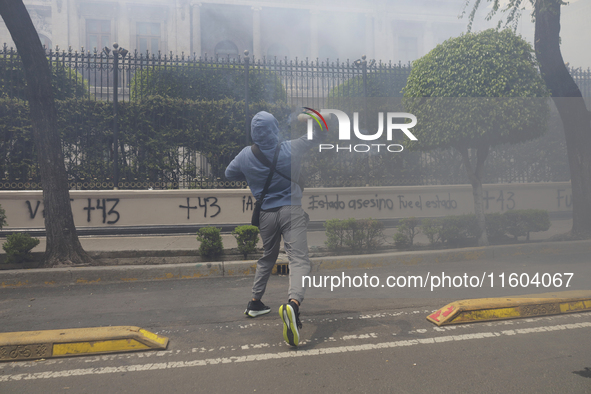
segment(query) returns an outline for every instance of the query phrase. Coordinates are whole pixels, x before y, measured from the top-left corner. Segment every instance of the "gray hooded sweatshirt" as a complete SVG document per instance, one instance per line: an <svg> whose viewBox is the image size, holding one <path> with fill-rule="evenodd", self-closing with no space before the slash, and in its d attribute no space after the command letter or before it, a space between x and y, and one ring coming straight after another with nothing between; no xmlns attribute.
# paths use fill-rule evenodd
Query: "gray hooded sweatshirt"
<svg viewBox="0 0 591 394"><path fill-rule="evenodd" d="M254 197L258 200L261 195L269 173L270 169L259 161L255 156L250 146L247 146L239 153L228 166L225 172L226 179L233 181L242 181L246 180ZM315 144L314 140L308 140L306 134L298 139L281 142L281 145L276 167L279 171L295 181L299 178L305 153ZM274 116L262 110L253 117L251 125L251 135L253 142L257 144L262 152L271 163L278 143L279 124ZM261 208L266 210L288 205L301 205L302 190L295 182L291 182L275 172ZM319 135L315 131L314 139Z"/></svg>

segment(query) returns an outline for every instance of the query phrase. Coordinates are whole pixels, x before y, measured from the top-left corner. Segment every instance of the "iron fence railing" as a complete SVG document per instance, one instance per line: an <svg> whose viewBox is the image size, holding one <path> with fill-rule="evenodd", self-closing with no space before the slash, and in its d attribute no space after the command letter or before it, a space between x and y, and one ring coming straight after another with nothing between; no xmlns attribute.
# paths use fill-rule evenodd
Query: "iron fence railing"
<svg viewBox="0 0 591 394"><path fill-rule="evenodd" d="M222 171L240 148L249 143L250 120L255 111L265 107L263 103L285 109L283 123L295 107L326 108L327 103L334 105L341 99L372 97L399 97L410 72L410 65L378 62L363 57L354 61L324 60L254 59L246 53L240 57L178 56L171 54L128 53L125 49L116 47L99 51L46 50L57 100L70 100L70 105L58 106L62 112L77 112L63 117L65 158L72 189L101 189L114 187L140 189L244 187L246 185L226 182ZM425 153L411 152L389 164L391 172L356 173L350 170L356 165L346 159L334 164L335 176L328 179L310 173L308 184L314 186L399 185L467 183L458 158L451 153ZM26 134L29 127L25 119L15 116L15 108L5 105L0 108L4 136L0 144L0 189L39 189L40 185L32 140ZM568 168L552 159L545 163L526 162L520 159L529 155L512 151L510 155L493 152L489 160L489 180L495 182L527 182L569 179ZM193 103L233 100L233 104L225 104L227 120L222 126L232 130L220 135L203 125L204 117L194 112L203 110L203 104L184 104L182 111L162 110L143 113L140 105L156 95L175 98ZM0 53L0 98L26 100L24 74L18 53L5 45ZM591 97L591 70L570 69L584 97ZM149 150L160 143L159 154ZM169 140L163 141L164 131L170 132ZM97 102L94 107L79 102ZM148 133L143 142L140 131Z"/></svg>

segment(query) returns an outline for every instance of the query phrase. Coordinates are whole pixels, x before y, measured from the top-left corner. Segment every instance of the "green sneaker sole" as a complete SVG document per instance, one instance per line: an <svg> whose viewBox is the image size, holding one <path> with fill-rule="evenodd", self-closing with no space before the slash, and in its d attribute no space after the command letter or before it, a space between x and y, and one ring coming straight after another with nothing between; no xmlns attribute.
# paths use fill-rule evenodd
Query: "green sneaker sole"
<svg viewBox="0 0 591 394"><path fill-rule="evenodd" d="M283 335L285 342L291 346L298 346L300 338L299 337L299 332L297 327L295 311L289 304L283 304L279 309L279 314L283 322Z"/></svg>

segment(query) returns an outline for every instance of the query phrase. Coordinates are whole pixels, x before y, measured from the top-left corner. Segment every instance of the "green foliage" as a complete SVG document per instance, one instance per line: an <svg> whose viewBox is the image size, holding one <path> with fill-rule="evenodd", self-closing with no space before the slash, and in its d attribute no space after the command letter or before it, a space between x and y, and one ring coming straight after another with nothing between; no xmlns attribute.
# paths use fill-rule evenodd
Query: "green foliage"
<svg viewBox="0 0 591 394"><path fill-rule="evenodd" d="M452 246L457 246L465 243L478 237L479 233L477 220L475 214L469 214L465 215L452 215L440 218L432 219L423 219L421 227L422 232L428 237L430 245L433 246L440 243Z"/></svg>
<svg viewBox="0 0 591 394"><path fill-rule="evenodd" d="M88 83L78 71L67 66L60 61L50 63L51 71L51 78L55 99L60 100L64 100L70 98L80 98L89 96L89 87ZM20 59L3 55L0 55L0 98L10 98L14 99L27 100L25 91L26 83L23 66Z"/></svg>
<svg viewBox="0 0 591 394"><path fill-rule="evenodd" d="M192 63L181 67L167 67L163 66L142 68L136 71L131 82L130 90L132 99L143 99L153 96L160 96L198 101L203 100L217 100L230 99L238 101L244 100L244 65L197 63ZM259 101L274 102L285 100L286 92L278 76L273 72L266 70L261 70L251 66L249 76L249 101L254 102Z"/></svg>
<svg viewBox="0 0 591 394"><path fill-rule="evenodd" d="M197 235L197 240L201 242L199 250L201 256L210 258L215 257L221 254L223 250L223 244L219 228L211 227L203 227L198 230Z"/></svg>
<svg viewBox="0 0 591 394"><path fill-rule="evenodd" d="M421 230L427 237L431 246L433 246L437 243L441 241L439 236L441 229L441 221L438 219L432 219L428 218L422 220L421 226Z"/></svg>
<svg viewBox="0 0 591 394"><path fill-rule="evenodd" d="M346 244L345 242L347 234L348 229L352 222L356 219L339 220L341 219L331 219L324 222L325 232L327 239L325 242L327 248L331 250L335 250L342 249Z"/></svg>
<svg viewBox="0 0 591 394"><path fill-rule="evenodd" d="M486 225L487 233L491 239L499 239L503 238L507 230L506 216L500 213L492 213L490 214L486 214Z"/></svg>
<svg viewBox="0 0 591 394"><path fill-rule="evenodd" d="M5 211L0 204L0 231L4 226L8 225L7 221L6 220L6 215Z"/></svg>
<svg viewBox="0 0 591 394"><path fill-rule="evenodd" d="M6 262L9 263L20 263L24 262L32 257L30 251L40 243L39 239L31 237L28 233L14 233L7 236L7 240L2 246L7 255Z"/></svg>
<svg viewBox="0 0 591 394"><path fill-rule="evenodd" d="M520 236L526 236L528 241L530 237L530 232L534 232L547 231L551 224L548 213L546 210L532 209L528 210L518 210L508 211L503 214L506 224L506 232L516 239Z"/></svg>
<svg viewBox="0 0 591 394"><path fill-rule="evenodd" d="M411 130L418 140L409 142L408 147L416 149L429 150L436 148L477 148L508 143L516 143L539 137L545 131L548 117L548 104L546 99L549 95L544 83L537 70L531 46L524 40L509 30L499 31L491 29L476 34L469 33L450 39L439 45L425 56L414 62L404 93L406 110L419 118L418 125Z"/></svg>
<svg viewBox="0 0 591 394"><path fill-rule="evenodd" d="M237 226L232 232L236 239L239 251L243 254L246 260L248 253L252 253L256 251L256 247L259 241L259 228L255 226L246 225L244 226Z"/></svg>
<svg viewBox="0 0 591 394"><path fill-rule="evenodd" d="M402 90L406 84L410 71L410 67L402 66L393 66L395 67L380 70L378 73L369 67L366 78L366 89L367 95L364 97L363 78L361 74L348 79L339 85L335 86L329 93L329 102L334 102L337 98L368 97L402 97ZM333 108L330 104L328 108Z"/></svg>
<svg viewBox="0 0 591 394"><path fill-rule="evenodd" d="M414 238L420 231L419 225L420 223L418 219L414 217L408 217L410 218L401 219L398 227L393 239L396 247L400 249L408 248L412 247L414 242Z"/></svg>
<svg viewBox="0 0 591 394"><path fill-rule="evenodd" d="M329 249L334 250L341 249L344 245L355 251L366 249L370 249L378 247L383 243L384 237L383 231L384 227L383 223L377 220L371 218L358 220L350 218L346 220L333 219L325 222L327 240L325 243Z"/></svg>
<svg viewBox="0 0 591 394"><path fill-rule="evenodd" d="M196 101L154 96L139 102L119 102L119 140L125 151L120 157L120 172L122 178L143 180L147 178L177 181L181 175L223 177L226 165L245 145L244 116L244 104L230 99L215 101ZM112 102L70 99L56 102L58 117L58 125L61 135L68 173L75 180L109 179L112 175ZM36 156L27 103L23 101L0 99L0 173L8 178L26 180L37 177ZM275 115L280 122L284 122L287 115L286 105L280 102L274 104L255 102L249 107L253 113L265 110ZM209 173L197 174L195 156L197 152L206 158L209 165Z"/></svg>
<svg viewBox="0 0 591 394"><path fill-rule="evenodd" d="M456 245L464 243L469 240L477 238L480 234L476 217L474 214L465 214L467 215L446 216L441 219L441 228L439 234L440 241L451 245Z"/></svg>
<svg viewBox="0 0 591 394"><path fill-rule="evenodd" d="M508 234L512 236L516 239L520 236L526 236L529 241L529 233L534 232L547 231L551 224L549 217L548 212L544 210L530 209L528 210L510 210L503 213L490 213L485 215L486 221L487 231L491 239L502 240ZM430 245L441 243L451 246L468 243L476 239L480 234L475 214L468 214L466 215L448 216L435 219L423 219L421 227L422 232L428 237Z"/></svg>

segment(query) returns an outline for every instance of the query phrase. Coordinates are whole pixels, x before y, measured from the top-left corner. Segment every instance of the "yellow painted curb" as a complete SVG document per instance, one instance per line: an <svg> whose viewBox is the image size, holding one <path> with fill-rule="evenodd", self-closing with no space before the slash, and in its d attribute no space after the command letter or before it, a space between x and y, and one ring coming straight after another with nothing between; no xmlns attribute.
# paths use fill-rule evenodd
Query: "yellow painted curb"
<svg viewBox="0 0 591 394"><path fill-rule="evenodd" d="M137 327L131 326L114 326L112 327L103 327L72 329L0 333L0 361L11 361L58 357L86 354L97 354L157 349L166 349L169 339Z"/></svg>
<svg viewBox="0 0 591 394"><path fill-rule="evenodd" d="M566 291L561 292L537 294L511 297L472 299L453 302L436 311L428 316L427 320L439 326L446 325L478 322L553 315L567 313L591 311L591 291Z"/></svg>

